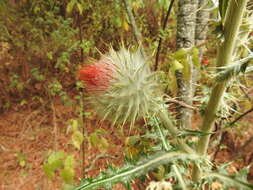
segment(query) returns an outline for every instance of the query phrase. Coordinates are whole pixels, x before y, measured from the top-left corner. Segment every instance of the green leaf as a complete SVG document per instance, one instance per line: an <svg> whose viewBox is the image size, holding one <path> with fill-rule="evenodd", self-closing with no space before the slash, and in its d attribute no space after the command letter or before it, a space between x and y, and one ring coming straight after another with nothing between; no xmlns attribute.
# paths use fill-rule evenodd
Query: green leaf
<svg viewBox="0 0 253 190"><path fill-rule="evenodd" d="M65 168L60 171L60 175L61 177L66 183L71 184L73 183L74 179L74 169L72 168L67 167Z"/></svg>
<svg viewBox="0 0 253 190"><path fill-rule="evenodd" d="M69 125L66 132L68 135L69 132L73 132L78 131L78 121L76 119L72 119L68 121Z"/></svg>
<svg viewBox="0 0 253 190"><path fill-rule="evenodd" d="M77 7L79 11L79 14L82 15L83 13L83 7L81 3L77 3Z"/></svg>
<svg viewBox="0 0 253 190"><path fill-rule="evenodd" d="M162 8L166 10L168 8L170 1L166 0L158 0L158 5Z"/></svg>
<svg viewBox="0 0 253 190"><path fill-rule="evenodd" d="M172 64L172 67L171 68L173 72L178 71L176 70L181 70L185 67L179 62L180 61L174 60Z"/></svg>
<svg viewBox="0 0 253 190"><path fill-rule="evenodd" d="M47 58L50 60L54 59L53 58L53 52L51 51L49 52L47 52Z"/></svg>
<svg viewBox="0 0 253 190"><path fill-rule="evenodd" d="M55 165L56 167L56 168L61 166L62 160L63 159L65 155L63 151L56 151L58 152L54 152L51 154L50 155L48 159L48 163L52 165Z"/></svg>
<svg viewBox="0 0 253 190"><path fill-rule="evenodd" d="M109 145L109 144L105 138L101 136L107 133L106 131L102 129L99 129L97 130L91 134L89 138L89 143L90 141L91 146L95 147L99 149L99 151L104 152L108 149Z"/></svg>
<svg viewBox="0 0 253 190"><path fill-rule="evenodd" d="M207 173L203 175L203 178L213 178L217 179L227 186L230 187L236 187L241 190L252 190L253 188L253 184L251 184L247 182L242 181L237 179L233 176L232 176L221 174L214 172L209 172L211 173Z"/></svg>
<svg viewBox="0 0 253 190"><path fill-rule="evenodd" d="M193 49L192 47L192 59L193 63L196 67L200 67L199 56L199 52L198 48L194 47Z"/></svg>
<svg viewBox="0 0 253 190"><path fill-rule="evenodd" d="M61 177L66 183L71 184L73 183L74 179L75 172L74 171L74 156L72 155L68 155L65 160L64 163L64 168L61 170L60 175Z"/></svg>
<svg viewBox="0 0 253 190"><path fill-rule="evenodd" d="M108 130L107 132L106 130L101 128L102 129L97 129L95 132L95 133L100 135L104 135L108 134Z"/></svg>
<svg viewBox="0 0 253 190"><path fill-rule="evenodd" d="M182 71L184 80L189 81L191 77L191 73L192 75L191 70L191 64L192 64L190 59L188 60L186 60L182 61L183 67Z"/></svg>
<svg viewBox="0 0 253 190"><path fill-rule="evenodd" d="M84 139L83 134L79 131L75 131L72 135L72 137L71 137L73 145L79 150L80 150L81 144L82 144Z"/></svg>
<svg viewBox="0 0 253 190"><path fill-rule="evenodd" d="M92 179L93 178L88 178L84 179L81 185L75 188L75 190L92 190L96 189L100 187L108 187L118 182L124 182L124 184L129 183L132 179L140 176L148 171L149 171L163 164L167 164L176 160L184 160L189 159L193 161L197 160L198 161L206 160L202 157L196 154L192 154L179 152L158 152L157 154L150 156L146 158L140 159L141 161L136 164L130 163L131 162L126 163L124 167L119 169L111 167L107 172L104 172L96 178Z"/></svg>
<svg viewBox="0 0 253 190"><path fill-rule="evenodd" d="M193 136L198 136L196 137L206 136L214 133L209 132L209 133L197 130L195 130L183 129L183 131L176 137L180 137Z"/></svg>
<svg viewBox="0 0 253 190"><path fill-rule="evenodd" d="M177 94L178 88L177 83L177 79L175 75L175 71L172 71L172 68L171 71L169 73L169 84L171 85L168 85L169 90L173 93L174 96L178 95Z"/></svg>
<svg viewBox="0 0 253 190"><path fill-rule="evenodd" d="M21 152L19 152L14 155L17 157L19 165L22 167L25 167L26 163L26 161L27 159L25 154Z"/></svg>
<svg viewBox="0 0 253 190"><path fill-rule="evenodd" d="M54 177L55 173L54 173L56 169L62 167L60 166L64 166L63 165L64 152L60 151L55 152L51 153L49 157L48 158L46 163L44 163L43 168L44 171L46 175L49 179L52 179Z"/></svg>
<svg viewBox="0 0 253 190"><path fill-rule="evenodd" d="M25 167L26 163L26 161L25 160L21 160L20 162L19 160L19 164L21 167Z"/></svg>
<svg viewBox="0 0 253 190"><path fill-rule="evenodd" d="M249 62L253 55L251 55L241 60L236 63L227 66L222 68L219 68L220 70L217 74L215 78L216 82L223 82L228 80L240 74L241 73L245 73L249 64Z"/></svg>
<svg viewBox="0 0 253 190"><path fill-rule="evenodd" d="M74 7L77 2L76 0L72 0L67 4L66 11L69 15L73 10Z"/></svg>
<svg viewBox="0 0 253 190"><path fill-rule="evenodd" d="M55 173L54 172L54 168L52 168L50 164L44 164L43 167L44 172L46 176L50 179L52 179L53 178Z"/></svg>
<svg viewBox="0 0 253 190"><path fill-rule="evenodd" d="M100 137L100 141L97 147L98 147L99 151L102 152L106 152L108 150L109 144L107 140L103 137Z"/></svg>
<svg viewBox="0 0 253 190"><path fill-rule="evenodd" d="M61 189L64 190L74 190L75 186L68 184L63 184Z"/></svg>
<svg viewBox="0 0 253 190"><path fill-rule="evenodd" d="M184 49L180 49L173 54L173 58L177 60L184 59L186 59L187 54L188 54L186 50Z"/></svg>
<svg viewBox="0 0 253 190"><path fill-rule="evenodd" d="M23 99L20 103L21 107L23 105L25 105L29 103L27 101Z"/></svg>
<svg viewBox="0 0 253 190"><path fill-rule="evenodd" d="M97 133L92 133L92 135L91 133L89 137L89 141L91 145L91 146L96 147L96 145L97 145L99 141L99 137L98 137Z"/></svg>
<svg viewBox="0 0 253 190"><path fill-rule="evenodd" d="M74 119L73 119L70 121L71 125L72 132L79 130L78 129L79 123L78 125L78 120Z"/></svg>
<svg viewBox="0 0 253 190"><path fill-rule="evenodd" d="M164 179L165 175L165 171L166 173L165 168L163 165L159 165L161 166L157 167L156 171L152 172L152 173L159 182L161 180Z"/></svg>
<svg viewBox="0 0 253 190"><path fill-rule="evenodd" d="M83 89L84 87L84 86L83 82L79 81L77 81L76 84L76 88L79 89ZM79 99L80 99L80 98L79 97Z"/></svg>
<svg viewBox="0 0 253 190"><path fill-rule="evenodd" d="M64 166L65 168L68 167L73 168L74 166L74 160L75 162L74 157L73 155L68 155L65 160L64 162Z"/></svg>
<svg viewBox="0 0 253 190"><path fill-rule="evenodd" d="M236 175L237 179L241 180L242 181L247 182L247 178L249 173L250 173L250 166L248 166L244 168L239 171Z"/></svg>
<svg viewBox="0 0 253 190"><path fill-rule="evenodd" d="M141 136L129 136L131 137L127 137L125 141L125 145L130 146L134 146L138 141L139 143L140 137Z"/></svg>

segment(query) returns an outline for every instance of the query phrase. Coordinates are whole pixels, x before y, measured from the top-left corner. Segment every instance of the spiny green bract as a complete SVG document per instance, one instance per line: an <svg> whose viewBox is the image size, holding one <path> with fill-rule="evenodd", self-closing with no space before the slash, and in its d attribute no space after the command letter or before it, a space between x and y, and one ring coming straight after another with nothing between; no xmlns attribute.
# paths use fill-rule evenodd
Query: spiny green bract
<svg viewBox="0 0 253 190"><path fill-rule="evenodd" d="M118 51L111 49L108 54L102 56L101 60L96 64L98 68L100 62L102 67L111 67L111 69L106 69L106 72L112 72L108 73L98 72L98 74L110 74L111 77L109 87L104 91L100 93L90 94L90 99L96 111L102 118L102 120L107 119L111 120L114 126L116 123L124 125L128 121L132 126L137 119L143 118L158 111L160 102L162 98L162 94L160 88L160 86L157 81L157 74L151 72L150 68L145 59L142 55L139 50L132 53L127 48L123 48ZM100 76L95 76L98 78L105 78ZM102 64L106 64L106 66L102 66Z"/></svg>

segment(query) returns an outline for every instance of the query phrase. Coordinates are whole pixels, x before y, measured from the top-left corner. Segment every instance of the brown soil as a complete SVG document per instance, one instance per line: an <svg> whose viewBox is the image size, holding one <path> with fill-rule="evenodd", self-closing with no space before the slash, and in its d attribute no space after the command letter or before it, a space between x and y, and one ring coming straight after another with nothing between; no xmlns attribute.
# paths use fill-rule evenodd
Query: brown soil
<svg viewBox="0 0 253 190"><path fill-rule="evenodd" d="M75 118L74 108L69 108L56 103L55 107L57 131L56 136L55 133L52 113L53 112L42 107L34 110L23 108L12 110L0 115L0 190L11 190L15 189L24 190L35 190L39 189L43 190L60 189L60 185L64 182L62 180L56 177L51 182L45 175L42 167L49 150L63 150L68 154L73 154L76 159L76 181L81 178L81 153L70 144L70 136L66 134L67 125L67 120ZM109 147L106 153L117 157L117 159L103 158L98 160L94 165L94 169L86 174L90 176L94 176L98 174L100 169L104 169L109 162L119 166L122 161L123 152L122 150L124 139L120 139L114 134L114 130L106 125L97 124L96 120L90 119L85 121L85 127L87 132L90 133L96 128L100 127L110 131L105 137L109 143L114 145ZM91 148L87 146L85 149L85 168L89 167L91 162L100 151ZM18 155L23 155L25 162L24 166L21 164Z"/></svg>

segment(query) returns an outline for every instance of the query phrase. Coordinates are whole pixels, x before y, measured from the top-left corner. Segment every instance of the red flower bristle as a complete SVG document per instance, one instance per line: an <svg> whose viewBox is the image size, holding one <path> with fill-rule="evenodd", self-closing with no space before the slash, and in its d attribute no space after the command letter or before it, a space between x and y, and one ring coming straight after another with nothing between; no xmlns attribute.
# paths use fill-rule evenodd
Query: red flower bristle
<svg viewBox="0 0 253 190"><path fill-rule="evenodd" d="M205 59L203 59L202 62L203 65L209 65L210 64L209 60Z"/></svg>
<svg viewBox="0 0 253 190"><path fill-rule="evenodd" d="M109 64L104 61L101 61L88 65L82 67L79 72L79 80L81 80L85 82L87 91L90 93L100 93L105 91L109 88L111 79L112 79L113 68L111 64Z"/></svg>

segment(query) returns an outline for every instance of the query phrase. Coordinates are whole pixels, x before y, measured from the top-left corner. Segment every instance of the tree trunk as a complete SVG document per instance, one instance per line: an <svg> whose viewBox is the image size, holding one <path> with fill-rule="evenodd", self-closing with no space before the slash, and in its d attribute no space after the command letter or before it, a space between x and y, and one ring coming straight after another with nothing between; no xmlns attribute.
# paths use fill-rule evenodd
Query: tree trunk
<svg viewBox="0 0 253 190"><path fill-rule="evenodd" d="M205 10L208 3L208 0L198 0L198 9L196 17L195 37L195 45L197 46L203 44L206 40L208 28L208 23L210 15L209 11L207 10ZM193 68L192 79L193 84L196 84L199 79L199 73L197 69ZM201 46L199 48L199 61L201 64L203 56L204 48L205 47ZM193 85L192 88L192 92L194 96L194 94L196 89L196 85Z"/></svg>
<svg viewBox="0 0 253 190"><path fill-rule="evenodd" d="M208 2L208 0L198 0L198 6L199 12L198 10L196 20L195 37L195 45L199 45L205 42L207 34L208 26L209 15L210 15L208 10L205 10ZM199 49L200 55L199 53L200 63L202 58L203 52L203 47L200 47Z"/></svg>
<svg viewBox="0 0 253 190"><path fill-rule="evenodd" d="M198 4L198 0L179 0L178 4L177 27L177 49L181 49L182 48L186 49L191 48L195 45L195 36L196 14L196 9ZM176 71L176 75L178 88L177 97L178 95L179 100L189 105L192 105L192 100L193 96L192 85L193 84L192 77L193 66L192 63L188 63L190 64L189 69L190 67L190 76L188 81L184 80L182 71ZM186 128L191 128L191 124L192 110L191 110L182 106L178 107L178 114L179 126Z"/></svg>

